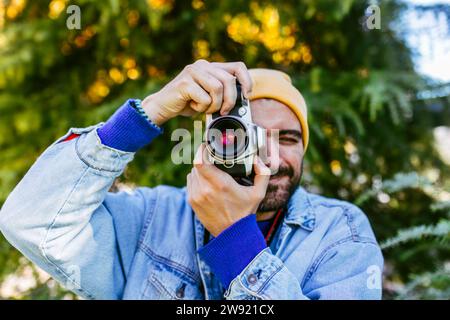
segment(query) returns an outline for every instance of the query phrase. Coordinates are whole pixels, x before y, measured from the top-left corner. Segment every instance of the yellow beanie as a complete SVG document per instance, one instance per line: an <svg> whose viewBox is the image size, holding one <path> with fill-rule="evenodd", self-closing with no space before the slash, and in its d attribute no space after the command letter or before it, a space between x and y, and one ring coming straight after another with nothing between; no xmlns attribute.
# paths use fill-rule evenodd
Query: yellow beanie
<svg viewBox="0 0 450 320"><path fill-rule="evenodd" d="M290 77L285 73L277 70L269 69L258 68L254 69L248 69L253 83L253 88L249 98L251 100L255 100L261 98L269 98L274 99L286 105L295 113L298 118L302 128L302 136L304 151L306 151L309 140L309 132L307 120L307 107L303 97L299 91L293 86Z"/></svg>

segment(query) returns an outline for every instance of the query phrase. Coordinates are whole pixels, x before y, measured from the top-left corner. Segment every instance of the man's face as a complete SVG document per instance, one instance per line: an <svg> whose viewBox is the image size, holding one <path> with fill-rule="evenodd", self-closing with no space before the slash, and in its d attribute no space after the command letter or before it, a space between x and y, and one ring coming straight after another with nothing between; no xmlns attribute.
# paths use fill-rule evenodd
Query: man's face
<svg viewBox="0 0 450 320"><path fill-rule="evenodd" d="M268 212L276 210L285 205L299 183L302 174L303 147L301 126L297 117L291 109L282 103L272 99L257 99L250 102L251 107L253 122L259 126L267 129L268 149L268 158L266 163L273 172L278 169L277 173L271 176L265 197L259 207L258 212Z"/></svg>

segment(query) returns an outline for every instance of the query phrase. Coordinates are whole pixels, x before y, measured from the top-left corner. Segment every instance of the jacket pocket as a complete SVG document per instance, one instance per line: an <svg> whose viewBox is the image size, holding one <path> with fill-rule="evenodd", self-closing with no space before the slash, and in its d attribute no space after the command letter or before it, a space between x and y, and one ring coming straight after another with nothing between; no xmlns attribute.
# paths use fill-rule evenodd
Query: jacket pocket
<svg viewBox="0 0 450 320"><path fill-rule="evenodd" d="M163 263L157 262L152 262L152 267L143 289L142 298L152 300L192 300L203 299L203 295L200 289L201 285L200 281L195 281L191 277L176 269Z"/></svg>

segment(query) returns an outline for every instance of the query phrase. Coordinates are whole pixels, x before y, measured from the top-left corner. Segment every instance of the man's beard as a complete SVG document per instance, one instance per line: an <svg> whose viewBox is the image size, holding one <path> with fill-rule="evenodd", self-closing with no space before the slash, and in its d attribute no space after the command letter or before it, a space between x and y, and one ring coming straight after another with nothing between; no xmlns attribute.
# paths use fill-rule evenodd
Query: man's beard
<svg viewBox="0 0 450 320"><path fill-rule="evenodd" d="M270 180L267 189L265 198L263 199L258 208L258 212L268 212L277 210L285 206L291 196L299 185L302 176L303 168L303 160L301 166L299 173L294 170L291 166L280 166L277 174L273 175ZM277 178L281 179L277 181L272 181Z"/></svg>

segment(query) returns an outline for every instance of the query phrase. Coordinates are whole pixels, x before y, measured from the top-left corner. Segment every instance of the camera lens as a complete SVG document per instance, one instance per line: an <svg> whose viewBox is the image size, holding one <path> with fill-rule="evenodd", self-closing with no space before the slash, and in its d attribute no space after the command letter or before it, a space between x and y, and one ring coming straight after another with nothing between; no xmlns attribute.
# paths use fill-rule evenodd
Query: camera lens
<svg viewBox="0 0 450 320"><path fill-rule="evenodd" d="M246 129L243 123L235 117L231 116L225 116L217 119L211 123L207 133L207 142L215 156L229 160L238 157L245 149L248 143L248 139L246 133Z"/></svg>

